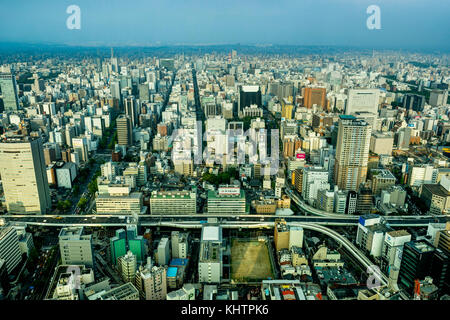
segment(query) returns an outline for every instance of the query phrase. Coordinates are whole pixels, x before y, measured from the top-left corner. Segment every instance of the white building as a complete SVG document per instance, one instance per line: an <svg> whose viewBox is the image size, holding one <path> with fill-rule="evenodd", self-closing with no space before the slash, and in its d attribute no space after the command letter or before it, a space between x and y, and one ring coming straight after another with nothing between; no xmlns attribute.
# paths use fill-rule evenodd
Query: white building
<svg viewBox="0 0 450 320"><path fill-rule="evenodd" d="M223 275L222 258L222 230L220 226L206 225L208 226L203 226L202 231L200 247L199 260L198 266L199 282L204 283L220 283Z"/></svg>
<svg viewBox="0 0 450 320"><path fill-rule="evenodd" d="M162 266L168 265L169 262L171 257L170 254L170 243L169 238L166 238L166 237L161 239L157 248L157 257L158 263L161 267Z"/></svg>
<svg viewBox="0 0 450 320"><path fill-rule="evenodd" d="M325 189L330 189L329 179L329 175L327 170L323 168L319 167L307 167L303 169L303 174L302 195L306 202L312 203L317 197L317 191Z"/></svg>
<svg viewBox="0 0 450 320"><path fill-rule="evenodd" d="M93 249L92 244L92 235L83 234L83 227L70 227L66 228L62 228L59 234L59 246L62 260L62 264L73 265L84 265L88 267L93 268L94 264Z"/></svg>

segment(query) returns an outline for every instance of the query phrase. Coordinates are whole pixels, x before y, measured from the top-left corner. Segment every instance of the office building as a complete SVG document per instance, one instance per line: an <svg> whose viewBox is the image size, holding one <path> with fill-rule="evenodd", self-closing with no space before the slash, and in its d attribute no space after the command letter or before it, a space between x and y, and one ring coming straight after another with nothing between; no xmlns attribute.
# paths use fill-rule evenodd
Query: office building
<svg viewBox="0 0 450 320"><path fill-rule="evenodd" d="M275 222L274 235L274 241L276 250L279 251L283 249L289 249L289 228L285 220L280 220Z"/></svg>
<svg viewBox="0 0 450 320"><path fill-rule="evenodd" d="M262 106L261 95L261 91L259 86L255 86L245 85L239 87L238 113L239 112L240 114L244 109L245 107L249 107L254 104L260 107Z"/></svg>
<svg viewBox="0 0 450 320"><path fill-rule="evenodd" d="M376 115L378 115L378 110L380 91L379 89L350 89L348 93L348 97L345 112L346 115L353 115L357 113L366 113Z"/></svg>
<svg viewBox="0 0 450 320"><path fill-rule="evenodd" d="M399 287L405 289L411 296L414 290L415 280L420 280L430 275L430 270L435 249L427 240L416 240L405 243L404 246L398 280Z"/></svg>
<svg viewBox="0 0 450 320"><path fill-rule="evenodd" d="M318 195L318 191L323 190L330 190L329 178L329 174L327 170L321 167L306 167L303 169L302 188L302 195L304 199L310 203L312 203L316 200Z"/></svg>
<svg viewBox="0 0 450 320"><path fill-rule="evenodd" d="M139 300L139 292L133 284L129 282L126 283L101 294L97 300Z"/></svg>
<svg viewBox="0 0 450 320"><path fill-rule="evenodd" d="M132 128L136 127L138 124L138 109L135 97L134 96L130 96L124 99L124 105L125 115L129 117L131 122Z"/></svg>
<svg viewBox="0 0 450 320"><path fill-rule="evenodd" d="M245 214L247 210L245 195L244 191L237 186L225 185L220 185L217 191L208 190L208 198L207 202L208 214L235 214L233 215Z"/></svg>
<svg viewBox="0 0 450 320"><path fill-rule="evenodd" d="M362 183L366 181L368 166L369 145L371 134L371 126L365 121L352 116L340 116L336 152L336 156L334 174L334 183L342 190L350 190L357 191Z"/></svg>
<svg viewBox="0 0 450 320"><path fill-rule="evenodd" d="M188 255L189 249L188 243L189 235L188 233L182 233L178 231L172 231L171 236L172 257L173 259L177 258L186 259Z"/></svg>
<svg viewBox="0 0 450 320"><path fill-rule="evenodd" d="M425 97L420 95L412 94L407 94L403 96L403 108L406 108L406 110L412 110L418 112L422 112L424 108L425 104Z"/></svg>
<svg viewBox="0 0 450 320"><path fill-rule="evenodd" d="M0 261L3 260L5 264L7 273L10 273L18 266L21 261L22 255L20 248L18 235L16 230L13 226L7 225L0 228Z"/></svg>
<svg viewBox="0 0 450 320"><path fill-rule="evenodd" d="M124 256L127 252L127 246L126 231L123 229L118 229L120 230L116 230L116 235L110 239L111 262L114 265L116 265L119 257Z"/></svg>
<svg viewBox="0 0 450 320"><path fill-rule="evenodd" d="M10 72L0 72L0 97L3 101L4 111L7 112L16 112L19 108L19 104L17 87L16 78L13 70Z"/></svg>
<svg viewBox="0 0 450 320"><path fill-rule="evenodd" d="M316 105L322 109L324 109L327 107L326 100L326 89L324 88L305 88L304 91L303 106L309 109L311 109L313 105Z"/></svg>
<svg viewBox="0 0 450 320"><path fill-rule="evenodd" d="M430 92L429 104L433 107L437 107L446 105L447 104L448 96L448 90L441 90L435 89Z"/></svg>
<svg viewBox="0 0 450 320"><path fill-rule="evenodd" d="M196 190L194 189L191 191L153 191L151 195L150 202L150 213L153 214L196 214L197 210L196 205L197 199Z"/></svg>
<svg viewBox="0 0 450 320"><path fill-rule="evenodd" d="M39 138L35 139L27 137L17 136L6 136L0 143L0 173L2 181L5 199L7 209L10 214L46 214L51 208L51 201L46 169L43 152L42 140Z"/></svg>
<svg viewBox="0 0 450 320"><path fill-rule="evenodd" d="M199 283L220 283L223 275L223 263L222 258L223 254L222 243L222 228L219 226L207 225L202 227L199 257L198 267Z"/></svg>
<svg viewBox="0 0 450 320"><path fill-rule="evenodd" d="M167 284L166 275L167 269L161 265L160 267L147 264L145 267L140 267L136 275L136 286L140 293L141 298L147 300L165 300L167 293Z"/></svg>
<svg viewBox="0 0 450 320"><path fill-rule="evenodd" d="M385 169L372 169L370 172L370 176L372 183L371 190L372 188L372 193L375 195L379 195L383 189L384 190L389 189L390 187L395 185L396 181L395 177L389 170Z"/></svg>
<svg viewBox="0 0 450 320"><path fill-rule="evenodd" d="M373 153L380 155L388 155L388 156L392 154L394 139L393 134L391 133L386 133L377 132L373 133L370 139L370 145L369 150Z"/></svg>
<svg viewBox="0 0 450 320"><path fill-rule="evenodd" d="M397 230L393 231L386 232L382 248L382 265L385 272L389 274L390 268L395 267L393 268L399 269L400 267L404 244L411 241L411 234L404 230Z"/></svg>
<svg viewBox="0 0 450 320"><path fill-rule="evenodd" d="M74 138L72 139L72 143L74 151L78 154L80 160L84 162L87 162L89 159L88 153L87 138L85 137L77 137L79 138Z"/></svg>
<svg viewBox="0 0 450 320"><path fill-rule="evenodd" d="M127 184L117 184L115 185L111 185L107 187L107 193L98 193L96 200L96 208L98 214L128 214L135 215L144 214L146 211L146 207L143 206L143 194L140 192L131 192L131 187Z"/></svg>
<svg viewBox="0 0 450 320"><path fill-rule="evenodd" d="M133 141L132 132L132 124L131 119L129 116L125 115L119 115L119 116L116 121L117 129L117 133L118 145L122 146L126 146L128 147L132 146Z"/></svg>
<svg viewBox="0 0 450 320"><path fill-rule="evenodd" d="M157 248L157 261L160 266L163 266L168 265L169 262L171 257L170 252L170 242L169 238L165 237L160 240L160 241Z"/></svg>
<svg viewBox="0 0 450 320"><path fill-rule="evenodd" d="M136 273L137 269L137 260L135 255L130 251L128 251L127 254L118 258L118 267L120 271L121 276L124 282L129 282L134 284L135 282Z"/></svg>
<svg viewBox="0 0 450 320"><path fill-rule="evenodd" d="M61 257L62 264L73 265L83 265L92 269L94 265L94 260L92 240L92 235L84 234L84 230L83 227L68 227L66 228L62 228L59 234L59 245Z"/></svg>

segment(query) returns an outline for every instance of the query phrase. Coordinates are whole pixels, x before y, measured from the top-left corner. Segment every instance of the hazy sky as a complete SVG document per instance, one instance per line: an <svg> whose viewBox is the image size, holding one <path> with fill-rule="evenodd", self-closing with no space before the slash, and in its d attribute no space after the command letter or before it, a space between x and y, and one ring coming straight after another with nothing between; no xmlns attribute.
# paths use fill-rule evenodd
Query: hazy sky
<svg viewBox="0 0 450 320"><path fill-rule="evenodd" d="M446 0L155 0L0 0L0 41L27 42L46 42L87 45L99 44L104 45L155 44L220 44L228 43L255 44L340 45L348 46L450 49L450 1ZM73 3L81 8L81 30L69 30L66 26L67 17L66 8ZM381 30L368 30L365 23L369 15L366 12L367 7L372 4L381 7Z"/></svg>

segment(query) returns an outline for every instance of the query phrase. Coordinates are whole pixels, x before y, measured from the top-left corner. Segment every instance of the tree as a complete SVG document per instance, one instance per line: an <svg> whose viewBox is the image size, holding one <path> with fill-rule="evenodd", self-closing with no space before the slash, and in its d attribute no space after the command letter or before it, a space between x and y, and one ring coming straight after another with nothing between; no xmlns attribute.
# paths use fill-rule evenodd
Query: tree
<svg viewBox="0 0 450 320"><path fill-rule="evenodd" d="M84 210L85 206L86 207L88 200L85 198L81 198L78 203L78 208L79 206L81 210Z"/></svg>
<svg viewBox="0 0 450 320"><path fill-rule="evenodd" d="M77 184L75 184L73 188L73 193L76 197L79 193L79 185Z"/></svg>

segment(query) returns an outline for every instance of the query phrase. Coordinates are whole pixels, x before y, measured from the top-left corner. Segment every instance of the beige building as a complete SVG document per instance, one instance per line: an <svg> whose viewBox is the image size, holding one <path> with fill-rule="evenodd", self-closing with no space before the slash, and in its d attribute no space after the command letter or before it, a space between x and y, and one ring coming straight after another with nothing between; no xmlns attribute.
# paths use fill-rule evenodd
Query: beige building
<svg viewBox="0 0 450 320"><path fill-rule="evenodd" d="M9 214L46 214L51 208L51 200L43 151L42 141L40 138L34 139L29 137L17 136L5 136L0 145L0 173L2 181L6 205Z"/></svg>
<svg viewBox="0 0 450 320"><path fill-rule="evenodd" d="M423 184L421 190L420 197L425 203L429 209L429 213L437 215L448 214L450 210L450 192L445 189L442 185L438 184Z"/></svg>
<svg viewBox="0 0 450 320"><path fill-rule="evenodd" d="M334 176L334 180L339 189L344 190L350 190L357 191L362 183L366 181L368 165L369 146L372 128L366 121L350 115L341 115L339 121Z"/></svg>
<svg viewBox="0 0 450 320"><path fill-rule="evenodd" d="M108 187L108 193L99 193L96 200L96 206L98 214L130 214L137 215L145 213L147 207L143 207L143 196L141 192L130 192L130 186L126 185L113 185Z"/></svg>
<svg viewBox="0 0 450 320"><path fill-rule="evenodd" d="M386 190L388 189L396 183L396 179L394 175L388 170L384 169L373 169L370 171L370 175L372 182L372 187L371 185L372 192L375 196L380 194L382 190Z"/></svg>
<svg viewBox="0 0 450 320"><path fill-rule="evenodd" d="M166 268L161 266L162 267L153 266L152 268L147 264L146 268L142 267L137 271L136 278L136 287L138 288L141 298L148 300L163 300L166 298L167 292Z"/></svg>
<svg viewBox="0 0 450 320"><path fill-rule="evenodd" d="M289 247L289 229L287 225L285 220L280 220L282 221L277 221L275 222L274 235L274 239L276 250L279 251L282 249L288 249Z"/></svg>
<svg viewBox="0 0 450 320"><path fill-rule="evenodd" d="M392 133L386 133L377 132L373 133L370 139L370 146L369 150L374 153L380 155L391 155L392 153L394 138Z"/></svg>
<svg viewBox="0 0 450 320"><path fill-rule="evenodd" d="M153 191L151 195L150 202L150 210L151 214L196 214L196 204L197 198L195 188L191 191Z"/></svg>
<svg viewBox="0 0 450 320"><path fill-rule="evenodd" d="M128 251L127 254L118 258L118 267L120 271L121 275L122 278L124 282L129 282L134 284L135 282L137 266L137 257L130 251Z"/></svg>

